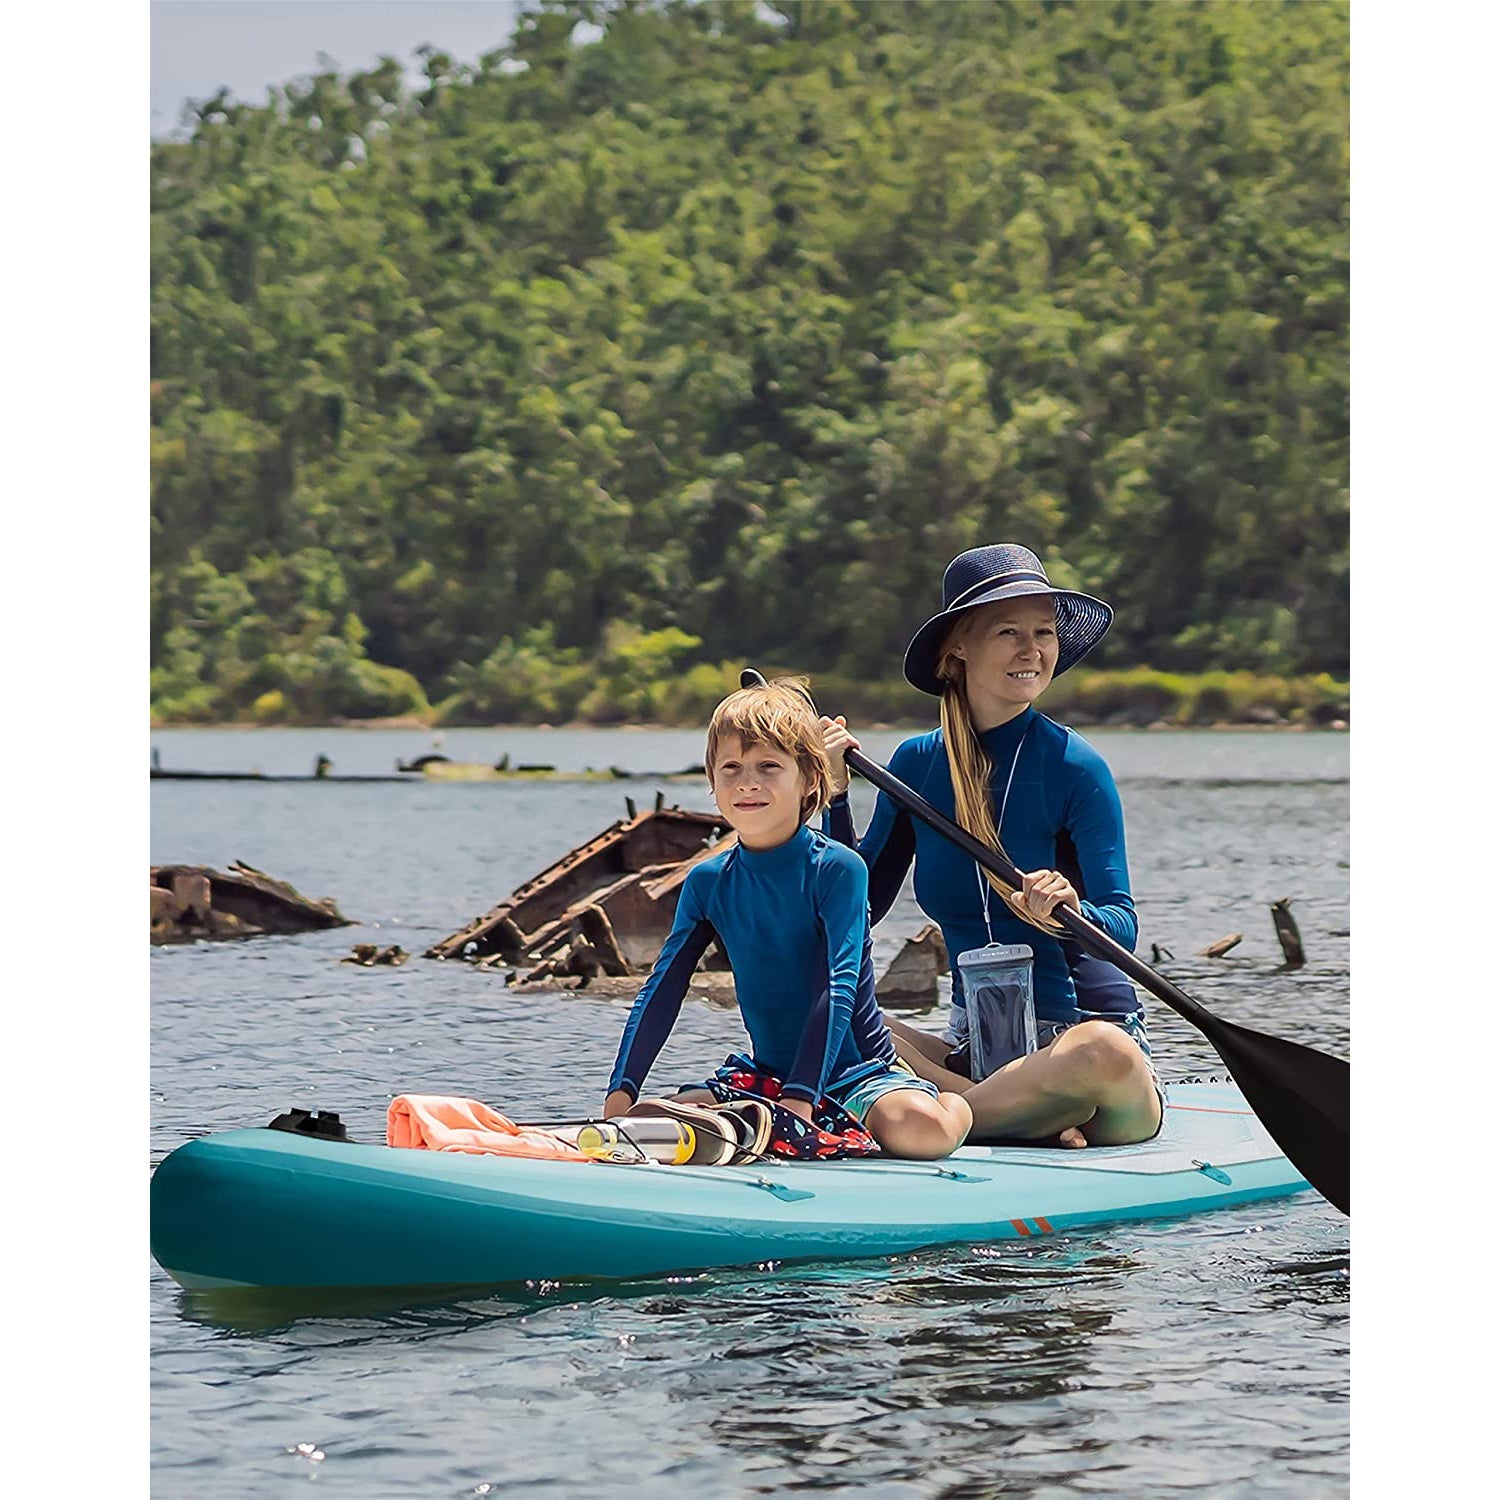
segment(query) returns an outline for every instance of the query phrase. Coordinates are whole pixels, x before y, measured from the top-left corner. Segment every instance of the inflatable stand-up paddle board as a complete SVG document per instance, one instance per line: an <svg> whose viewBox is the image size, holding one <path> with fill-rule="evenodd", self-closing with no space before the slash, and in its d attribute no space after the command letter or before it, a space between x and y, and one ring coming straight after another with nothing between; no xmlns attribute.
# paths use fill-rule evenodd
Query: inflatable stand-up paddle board
<svg viewBox="0 0 1500 1500"><path fill-rule="evenodd" d="M1156 1139L1136 1145L1082 1149L969 1145L937 1163L875 1159L708 1167L582 1163L390 1148L262 1128L233 1131L189 1141L161 1161L150 1188L152 1253L160 1265L185 1288L375 1288L482 1287L544 1279L619 1279L776 1261L840 1260L893 1255L941 1245L993 1242L1121 1221L1181 1216L1298 1193L1309 1185L1275 1145L1232 1083L1192 1082L1169 1085L1163 1129Z"/></svg>

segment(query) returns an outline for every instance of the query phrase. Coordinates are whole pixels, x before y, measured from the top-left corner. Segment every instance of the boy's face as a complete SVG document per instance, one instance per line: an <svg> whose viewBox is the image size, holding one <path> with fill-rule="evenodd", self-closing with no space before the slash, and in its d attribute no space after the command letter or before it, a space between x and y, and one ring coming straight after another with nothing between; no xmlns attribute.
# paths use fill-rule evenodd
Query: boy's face
<svg viewBox="0 0 1500 1500"><path fill-rule="evenodd" d="M792 836L802 821L801 808L809 787L791 754L764 743L747 744L730 737L718 747L712 778L713 795L720 810L746 847L753 849L774 847Z"/></svg>

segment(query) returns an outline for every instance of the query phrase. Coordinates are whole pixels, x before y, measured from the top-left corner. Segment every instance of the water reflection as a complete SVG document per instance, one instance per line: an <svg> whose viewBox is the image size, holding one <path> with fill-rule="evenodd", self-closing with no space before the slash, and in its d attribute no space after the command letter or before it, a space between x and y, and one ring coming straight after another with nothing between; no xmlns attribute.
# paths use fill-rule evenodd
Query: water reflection
<svg viewBox="0 0 1500 1500"><path fill-rule="evenodd" d="M476 1318L489 1319L522 1314L541 1300L513 1302L496 1297L476 1299L472 1287L438 1287L415 1291L410 1288L177 1290L182 1319L216 1331L273 1336L289 1332L298 1324L319 1323L359 1325L360 1337L367 1338L384 1330L405 1336L408 1332L465 1325Z"/></svg>
<svg viewBox="0 0 1500 1500"><path fill-rule="evenodd" d="M466 1286L345 1288L174 1288L181 1317L190 1322L224 1332L276 1334L308 1322L364 1322L367 1334L386 1327L399 1333L528 1315L560 1306L605 1303L632 1308L655 1319L705 1316L704 1299L734 1306L767 1288L790 1294L795 1287L857 1287L868 1316L877 1324L879 1306L932 1308L935 1304L993 1303L1050 1284L1075 1288L1107 1282L1132 1267L1129 1255L1099 1252L1061 1240L1042 1246L983 1245L945 1248L895 1257L832 1264L775 1262L757 1269L729 1268L634 1281L548 1281L494 1288ZM814 1303L806 1315L814 1321L821 1315Z"/></svg>
<svg viewBox="0 0 1500 1500"><path fill-rule="evenodd" d="M726 1454L739 1454L747 1463L774 1460L780 1472L806 1475L809 1488L829 1469L860 1473L864 1485L912 1477L914 1451L921 1453L919 1471L932 1462L951 1463L981 1445L989 1484L1011 1447L1053 1440L1077 1453L1089 1450L1064 1436L1076 1425L1066 1398L1093 1381L1090 1355L1095 1339L1111 1329L1115 1316L1102 1283L1092 1299L1055 1303L1050 1277L1015 1276L1014 1269L951 1264L943 1276L934 1265L903 1281L906 1296L848 1299L834 1327L809 1329L801 1300L777 1327L737 1346L738 1357L758 1360L762 1379L743 1383L732 1406L688 1380L673 1389L689 1423L707 1421Z"/></svg>

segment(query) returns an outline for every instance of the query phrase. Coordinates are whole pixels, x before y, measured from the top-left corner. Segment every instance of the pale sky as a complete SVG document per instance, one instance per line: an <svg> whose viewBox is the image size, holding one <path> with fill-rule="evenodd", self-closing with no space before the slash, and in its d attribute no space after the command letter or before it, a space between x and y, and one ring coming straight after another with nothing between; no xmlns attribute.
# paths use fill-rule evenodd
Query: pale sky
<svg viewBox="0 0 1500 1500"><path fill-rule="evenodd" d="M415 48L427 42L466 64L506 43L521 0L154 0L150 7L151 136L162 137L176 131L184 102L212 97L222 84L242 103L265 104L269 86L319 71L318 53L327 53L343 74L372 67L382 54L390 54L419 74Z"/></svg>

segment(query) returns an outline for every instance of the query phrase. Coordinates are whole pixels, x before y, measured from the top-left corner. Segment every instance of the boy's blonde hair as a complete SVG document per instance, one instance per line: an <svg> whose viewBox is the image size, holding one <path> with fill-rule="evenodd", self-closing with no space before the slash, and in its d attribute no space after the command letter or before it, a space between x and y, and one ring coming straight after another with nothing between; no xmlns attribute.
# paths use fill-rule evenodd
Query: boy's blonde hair
<svg viewBox="0 0 1500 1500"><path fill-rule="evenodd" d="M743 688L723 699L714 710L708 727L705 768L712 787L718 750L725 740L734 738L743 745L766 744L791 757L808 785L800 814L804 822L827 803L833 792L832 770L823 744L821 727L809 695L806 678L780 678L766 685Z"/></svg>

